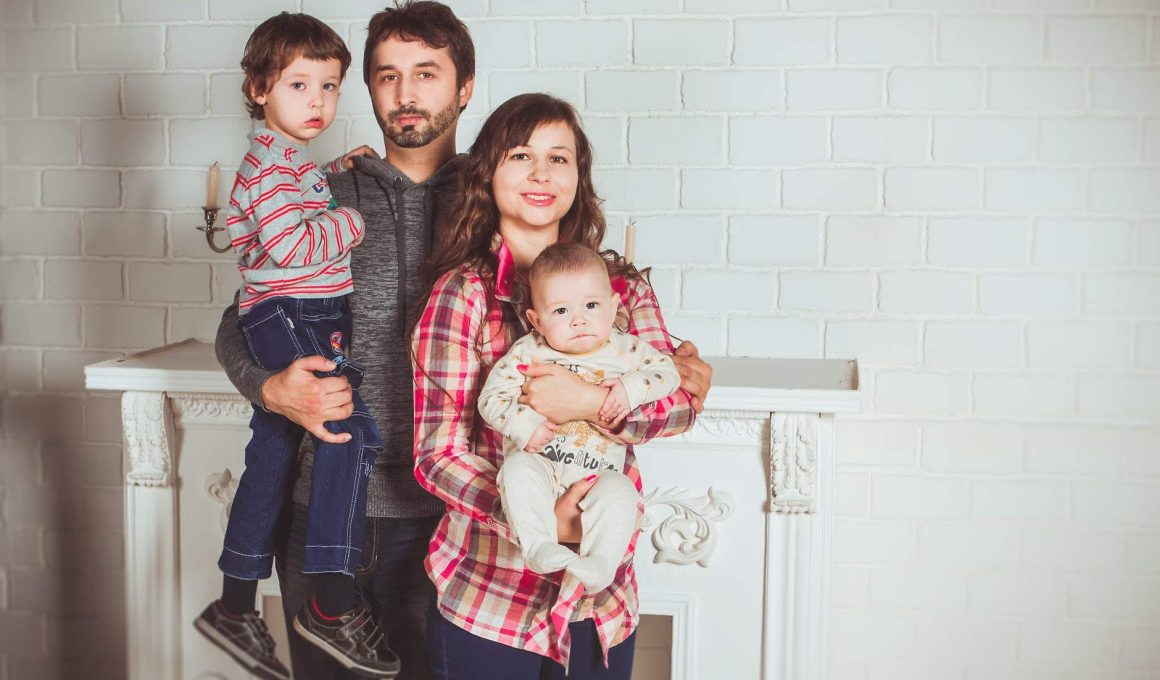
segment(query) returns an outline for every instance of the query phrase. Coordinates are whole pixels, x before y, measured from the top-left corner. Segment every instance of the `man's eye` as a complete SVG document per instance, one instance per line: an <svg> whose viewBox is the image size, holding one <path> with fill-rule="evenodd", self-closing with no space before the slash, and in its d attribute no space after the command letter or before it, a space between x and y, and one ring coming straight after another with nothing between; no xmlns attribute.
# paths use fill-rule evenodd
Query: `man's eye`
<svg viewBox="0 0 1160 680"><path fill-rule="evenodd" d="M434 74L429 72L422 72L418 74L421 79L427 79L434 78Z"/></svg>
<svg viewBox="0 0 1160 680"><path fill-rule="evenodd" d="M395 74L386 74L382 76L382 80L392 82L398 78Z"/></svg>

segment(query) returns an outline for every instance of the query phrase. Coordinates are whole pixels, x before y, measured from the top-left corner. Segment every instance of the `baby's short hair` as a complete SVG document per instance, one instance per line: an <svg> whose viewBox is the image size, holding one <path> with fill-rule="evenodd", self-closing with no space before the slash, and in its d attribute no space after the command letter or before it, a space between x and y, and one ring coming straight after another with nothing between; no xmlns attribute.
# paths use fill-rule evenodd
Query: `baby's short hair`
<svg viewBox="0 0 1160 680"><path fill-rule="evenodd" d="M262 120L265 116L263 106L254 101L254 96L266 93L272 83L284 69L300 56L311 60L324 61L335 58L341 63L340 78L344 78L351 61L351 54L341 37L325 23L307 14L282 12L259 25L248 39L241 62L244 75L242 87L246 109L252 118Z"/></svg>
<svg viewBox="0 0 1160 680"><path fill-rule="evenodd" d="M559 274L592 271L608 272L607 263L601 255L591 248L573 242L559 242L546 247L533 262L528 273L529 286L534 289L537 283L544 278Z"/></svg>

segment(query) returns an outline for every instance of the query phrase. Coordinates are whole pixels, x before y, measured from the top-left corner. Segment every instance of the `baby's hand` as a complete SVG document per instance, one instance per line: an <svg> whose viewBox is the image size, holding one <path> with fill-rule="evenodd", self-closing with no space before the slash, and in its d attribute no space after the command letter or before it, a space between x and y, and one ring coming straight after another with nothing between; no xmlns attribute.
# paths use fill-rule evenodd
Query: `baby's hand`
<svg viewBox="0 0 1160 680"><path fill-rule="evenodd" d="M620 379L609 379L601 382L599 386L611 388L600 409L599 414L602 421L613 426L617 424L627 416L630 412L627 392Z"/></svg>
<svg viewBox="0 0 1160 680"><path fill-rule="evenodd" d="M559 426L549 421L543 421L537 428L523 450L529 453L539 453L552 439Z"/></svg>

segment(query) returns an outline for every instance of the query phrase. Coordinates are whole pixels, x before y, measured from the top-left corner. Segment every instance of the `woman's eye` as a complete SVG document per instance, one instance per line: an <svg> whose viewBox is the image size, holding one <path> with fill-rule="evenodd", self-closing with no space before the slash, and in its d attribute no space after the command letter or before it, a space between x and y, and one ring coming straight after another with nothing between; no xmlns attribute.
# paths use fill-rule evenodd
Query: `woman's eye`
<svg viewBox="0 0 1160 680"><path fill-rule="evenodd" d="M511 154L510 159L513 160L526 160L530 158L528 154L524 152L518 152Z"/></svg>
<svg viewBox="0 0 1160 680"><path fill-rule="evenodd" d="M550 160L554 163L564 164L568 163L568 158L561 156L553 156Z"/></svg>

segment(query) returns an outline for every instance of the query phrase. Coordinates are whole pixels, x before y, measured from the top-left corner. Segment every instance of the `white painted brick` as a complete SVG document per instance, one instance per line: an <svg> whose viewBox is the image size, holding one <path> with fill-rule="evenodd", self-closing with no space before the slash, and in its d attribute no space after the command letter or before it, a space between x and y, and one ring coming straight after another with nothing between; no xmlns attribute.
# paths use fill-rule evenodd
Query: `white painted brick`
<svg viewBox="0 0 1160 680"><path fill-rule="evenodd" d="M583 128L591 146L594 158L594 165L611 165L622 166L627 163L626 134L626 121L620 118L598 118L590 116L585 116L582 121ZM351 143L347 146L356 146Z"/></svg>
<svg viewBox="0 0 1160 680"><path fill-rule="evenodd" d="M189 209L203 205L205 200L205 184L206 170L132 170L124 172L124 207L167 210Z"/></svg>
<svg viewBox="0 0 1160 680"><path fill-rule="evenodd" d="M890 4L893 9L955 10L984 9L988 4L988 0L891 0ZM1004 0L995 0L996 3ZM1032 0L1020 0L1026 2Z"/></svg>
<svg viewBox="0 0 1160 680"><path fill-rule="evenodd" d="M1048 316L1067 316L1078 311L1078 278L1068 275L1000 274L984 274L978 278L979 292L979 310L986 315L1027 317Z"/></svg>
<svg viewBox="0 0 1160 680"><path fill-rule="evenodd" d="M893 271L879 274L879 306L883 311L922 314L962 314L970 312L973 306L973 284L970 276L965 274L917 271Z"/></svg>
<svg viewBox="0 0 1160 680"><path fill-rule="evenodd" d="M88 351L46 351L44 355L44 385L46 390L59 391L74 391L79 392L85 390L83 368L89 364L119 357L118 353ZM93 475L74 480L81 483L100 483L117 484L123 479L119 466L101 465L92 470ZM107 460L119 462L119 451ZM53 476L70 474L58 472ZM76 455L77 460L83 458Z"/></svg>
<svg viewBox="0 0 1160 680"><path fill-rule="evenodd" d="M36 5L36 20L40 23L112 23L118 20L117 4L116 0L94 0L90 2L78 3L71 0L37 0Z"/></svg>
<svg viewBox="0 0 1160 680"><path fill-rule="evenodd" d="M101 261L54 260L44 262L44 296L48 299L87 300L118 300L123 298L122 273L122 266L120 262Z"/></svg>
<svg viewBox="0 0 1160 680"><path fill-rule="evenodd" d="M789 71L786 75L787 105L790 110L853 110L878 108L882 106L882 76L878 71L843 69L813 69Z"/></svg>
<svg viewBox="0 0 1160 680"><path fill-rule="evenodd" d="M733 216L729 222L729 261L738 264L795 266L793 265L816 265L819 259L819 229L817 217L809 216L782 216L764 215L760 216Z"/></svg>
<svg viewBox="0 0 1160 680"><path fill-rule="evenodd" d="M1018 323L1010 322L932 322L927 325L924 349L924 361L929 366L940 368L1010 369L1019 368L1022 362L1021 353L1021 331Z"/></svg>
<svg viewBox="0 0 1160 680"><path fill-rule="evenodd" d="M1135 338L1135 355L1134 364L1135 368L1154 369L1160 369L1160 323L1154 322L1142 322L1137 327Z"/></svg>
<svg viewBox="0 0 1160 680"><path fill-rule="evenodd" d="M578 71L518 71L514 72L496 72L489 75L489 104L494 109L512 97L527 92L544 92L563 99L579 108L584 100L583 74Z"/></svg>
<svg viewBox="0 0 1160 680"><path fill-rule="evenodd" d="M86 165L138 166L163 164L165 157L164 122L159 120L103 120L81 122L82 160Z"/></svg>
<svg viewBox="0 0 1160 680"><path fill-rule="evenodd" d="M1130 428L1085 426L1045 425L1027 428L1027 472L1034 474L1087 478L1092 477L1117 477L1122 476L1126 454L1150 450L1149 442L1135 430Z"/></svg>
<svg viewBox="0 0 1160 680"><path fill-rule="evenodd" d="M1153 68L1142 70L1093 70L1091 76L1091 105L1094 110L1115 111L1146 114L1153 114L1160 110L1160 69Z"/></svg>
<svg viewBox="0 0 1160 680"><path fill-rule="evenodd" d="M914 563L918 552L917 534L913 525L902 524L885 521L872 521L848 519L835 519L834 524L833 559L836 564L906 565Z"/></svg>
<svg viewBox="0 0 1160 680"><path fill-rule="evenodd" d="M738 19L736 23L733 62L740 66L759 65L809 65L834 63L829 50L834 29L832 20L824 18L782 18L778 19Z"/></svg>
<svg viewBox="0 0 1160 680"><path fill-rule="evenodd" d="M703 356L724 356L726 352L725 331L726 327L724 318L713 316L709 317L674 314L666 314L665 319L666 325L676 345L681 339L693 341Z"/></svg>
<svg viewBox="0 0 1160 680"><path fill-rule="evenodd" d="M840 465L876 465L909 468L915 466L917 458L918 424L914 422L900 421L863 421L840 419L836 423L836 456Z"/></svg>
<svg viewBox="0 0 1160 680"><path fill-rule="evenodd" d="M0 300L32 300L40 298L40 286L41 278L40 261L31 259L0 258Z"/></svg>
<svg viewBox="0 0 1160 680"><path fill-rule="evenodd" d="M867 210L877 207L879 192L877 171L872 169L852 168L807 168L785 170L782 175L783 191L782 203L784 207L795 209L847 210Z"/></svg>
<svg viewBox="0 0 1160 680"><path fill-rule="evenodd" d="M770 358L820 358L820 323L814 320L800 319L744 317L729 319L729 335L728 352L729 356L740 356Z"/></svg>
<svg viewBox="0 0 1160 680"><path fill-rule="evenodd" d="M833 159L840 161L858 161L874 163L920 161L929 159L928 142L928 124L925 118L911 117L906 118L892 117L834 117L833 122Z"/></svg>
<svg viewBox="0 0 1160 680"><path fill-rule="evenodd" d="M1160 562L1160 535L1151 534L1139 535L1128 534L1127 539L1127 561L1129 569L1137 571L1146 571L1154 574L1155 565Z"/></svg>
<svg viewBox="0 0 1160 680"><path fill-rule="evenodd" d="M634 21L633 48L634 63L642 65L723 65L728 63L729 23L722 21L642 19Z"/></svg>
<svg viewBox="0 0 1160 680"><path fill-rule="evenodd" d="M67 27L57 28L7 28L3 33L3 43L5 71L39 73L73 70L74 43L71 29Z"/></svg>
<svg viewBox="0 0 1160 680"><path fill-rule="evenodd" d="M686 272L684 276L683 308L690 310L707 311L743 310L764 311L773 309L777 294L776 289L776 277L769 273L695 270Z"/></svg>
<svg viewBox="0 0 1160 680"><path fill-rule="evenodd" d="M1136 169L1097 169L1092 174L1091 203L1094 210L1112 213L1146 213L1150 216L1160 213L1160 193L1156 190L1160 183L1160 170Z"/></svg>
<svg viewBox="0 0 1160 680"><path fill-rule="evenodd" d="M879 411L887 413L944 414L960 414L968 412L969 380L965 374L939 374L902 371L879 371L875 377L875 405Z"/></svg>
<svg viewBox="0 0 1160 680"><path fill-rule="evenodd" d="M211 285L211 296L210 301L200 297L199 302L213 301L226 305L232 302L239 287L239 280L236 264L230 262L211 265L212 276ZM172 287L171 296L183 296L204 295L204 265L191 265L184 273L185 285ZM146 279L157 276L157 269L150 274L141 278Z"/></svg>
<svg viewBox="0 0 1160 680"><path fill-rule="evenodd" d="M1153 316L1160 315L1160 275L1140 274L1120 274L1092 275L1086 278L1084 285L1084 311L1090 315L1134 316Z"/></svg>
<svg viewBox="0 0 1160 680"><path fill-rule="evenodd" d="M220 69L237 71L241 52L252 30L248 25L177 25L167 27L165 56L167 69Z"/></svg>
<svg viewBox="0 0 1160 680"><path fill-rule="evenodd" d="M1160 222L1152 222L1139 225L1137 243L1138 262L1147 266L1160 266Z"/></svg>
<svg viewBox="0 0 1160 680"><path fill-rule="evenodd" d="M1153 575L1146 577L1134 577L1114 575L1072 575L1070 581L1069 614L1078 618L1126 621L1155 624L1155 613L1160 606L1160 579Z"/></svg>
<svg viewBox="0 0 1160 680"><path fill-rule="evenodd" d="M866 517L869 497L869 476L864 474L837 472L834 477L834 512L836 516L849 517Z"/></svg>
<svg viewBox="0 0 1160 680"><path fill-rule="evenodd" d="M1047 59L1054 62L1077 64L1088 66L1098 64L1138 63L1144 61L1146 46L1145 40L1146 24L1137 17L1110 17L1085 16L1081 17L1048 17L1046 24Z"/></svg>
<svg viewBox="0 0 1160 680"><path fill-rule="evenodd" d="M835 216L828 219L826 225L826 246L825 263L829 266L897 266L920 263L921 257L922 221L917 218L870 216Z"/></svg>
<svg viewBox="0 0 1160 680"><path fill-rule="evenodd" d="M1039 159L1043 161L1068 163L1107 162L1132 162L1137 160L1139 143L1135 121L1123 119L1069 119L1045 120L1040 123Z"/></svg>
<svg viewBox="0 0 1160 680"><path fill-rule="evenodd" d="M116 171L96 170L48 170L43 173L43 191L42 202L46 206L95 208L104 207L116 207L120 204L121 184L120 174Z"/></svg>
<svg viewBox="0 0 1160 680"><path fill-rule="evenodd" d="M979 70L956 68L922 68L900 67L891 69L888 77L889 103L892 108L907 110L943 110L964 111L980 109L983 89L983 72Z"/></svg>
<svg viewBox="0 0 1160 680"><path fill-rule="evenodd" d="M714 14L732 14L767 13L770 9L770 4L768 0L687 0L684 4L686 10L693 13Z"/></svg>
<svg viewBox="0 0 1160 680"><path fill-rule="evenodd" d="M1063 481L1017 480L1005 479L1001 480L975 480L971 482L971 515L978 518L1013 520L1024 522L1042 522L1061 521L1067 519L1069 503L1069 485Z"/></svg>
<svg viewBox="0 0 1160 680"><path fill-rule="evenodd" d="M169 326L165 342L176 342L189 338L197 338L210 342L214 341L221 316L221 309L217 307L206 308L183 306L172 309L169 315Z"/></svg>
<svg viewBox="0 0 1160 680"><path fill-rule="evenodd" d="M1032 258L1033 263L1041 266L1073 269L1091 267L1113 267L1129 264L1131 256L1131 227L1127 223L1111 221L1059 220L1042 220L1035 225Z"/></svg>
<svg viewBox="0 0 1160 680"><path fill-rule="evenodd" d="M831 584L830 602L834 607L864 609L868 606L869 577L869 569L859 566L837 565L831 568Z"/></svg>
<svg viewBox="0 0 1160 680"><path fill-rule="evenodd" d="M187 302L210 302L210 271L204 264L180 263L167 262L159 263L138 262L128 264L128 299L139 301ZM232 278L231 296L237 285L235 269Z"/></svg>
<svg viewBox="0 0 1160 680"><path fill-rule="evenodd" d="M887 6L887 0L788 0L788 6L790 10L804 12L824 12L834 10L861 10L883 8Z"/></svg>
<svg viewBox="0 0 1160 680"><path fill-rule="evenodd" d="M964 480L936 477L889 475L874 475L872 482L871 514L876 518L897 519L936 520L961 518L966 516L968 504L968 487Z"/></svg>
<svg viewBox="0 0 1160 680"><path fill-rule="evenodd" d="M864 311L872 308L872 278L867 272L782 272L780 280L779 306L783 309L814 311Z"/></svg>
<svg viewBox="0 0 1160 680"><path fill-rule="evenodd" d="M721 217L712 216L665 215L637 219L635 232L636 258L643 263L663 262L676 264L691 263L721 263L724 258L725 229Z"/></svg>
<svg viewBox="0 0 1160 680"><path fill-rule="evenodd" d="M1062 615L1067 605L1067 578L1055 573L1032 572L1008 573L989 571L971 574L967 580L967 593L970 611L983 613L1027 616L1038 615Z"/></svg>
<svg viewBox="0 0 1160 680"><path fill-rule="evenodd" d="M875 569L871 571L870 586L870 605L876 608L892 610L900 609L961 611L966 605L966 581L963 577L940 570L928 569Z"/></svg>
<svg viewBox="0 0 1160 680"><path fill-rule="evenodd" d="M1160 637L1160 631L1153 626L1146 627L1141 626L1137 627L1125 627L1123 637L1122 657L1123 663L1126 667L1140 669L1155 668L1160 665L1160 651L1155 644L1155 640Z"/></svg>
<svg viewBox="0 0 1160 680"><path fill-rule="evenodd" d="M974 411L979 414L1001 417L1026 416L1030 417L1071 416L1075 411L1074 388L1070 377L1033 375L995 375L985 374L976 376L973 391Z"/></svg>
<svg viewBox="0 0 1160 680"><path fill-rule="evenodd" d="M854 658L878 658L902 654L913 648L916 635L916 624L912 617L903 614L868 611L844 611L838 610L833 613L829 624L831 632L836 638L848 641L844 645L844 652Z"/></svg>
<svg viewBox="0 0 1160 680"><path fill-rule="evenodd" d="M1160 120L1150 120L1144 122L1144 144L1145 148L1144 155L1144 160L1152 162L1160 161ZM1160 50L1156 53L1160 54Z"/></svg>
<svg viewBox="0 0 1160 680"><path fill-rule="evenodd" d="M84 441L117 444L123 444L123 439L120 406L121 399L115 395L107 396L100 396L96 393L90 393L85 400L84 415L85 424L84 433Z"/></svg>
<svg viewBox="0 0 1160 680"><path fill-rule="evenodd" d="M1016 64L1038 62L1041 39L1039 22L1035 17L1013 16L948 16L939 17L938 52L941 61L952 63L983 64Z"/></svg>
<svg viewBox="0 0 1160 680"><path fill-rule="evenodd" d="M532 50L533 40L531 23L519 21L466 21L475 47L477 58L477 72L485 69L519 67L529 67L533 64Z"/></svg>
<svg viewBox="0 0 1160 680"><path fill-rule="evenodd" d="M690 165L719 164L723 159L722 145L723 123L719 118L703 117L666 117L662 118L631 118L629 124L629 163L638 164Z"/></svg>
<svg viewBox="0 0 1160 680"><path fill-rule="evenodd" d="M990 617L965 615L961 612L924 612L918 617L916 647L937 660L945 668L951 669L974 663L983 658L992 663L1014 660L1016 645L1016 623ZM936 675L927 677L946 677L945 671ZM893 661L902 661L896 657Z"/></svg>
<svg viewBox="0 0 1160 680"><path fill-rule="evenodd" d="M676 179L672 170L629 169L623 170L602 169L594 171L594 181L600 196L606 201L605 210L638 210L671 209L677 205L676 186Z"/></svg>
<svg viewBox="0 0 1160 680"><path fill-rule="evenodd" d="M537 62L542 66L584 65L593 66L609 66L628 63L630 52L629 44L630 22L621 20L581 20L570 18L565 20L536 22Z"/></svg>
<svg viewBox="0 0 1160 680"><path fill-rule="evenodd" d="M81 27L77 29L77 61L81 70L108 71L155 70L163 67L162 26L109 26L105 27Z"/></svg>
<svg viewBox="0 0 1160 680"><path fill-rule="evenodd" d="M923 565L936 565L958 569L984 567L1009 567L1018 563L1020 548L1020 532L1018 528L1001 526L978 526L947 524L932 524L919 527L919 563Z"/></svg>
<svg viewBox="0 0 1160 680"><path fill-rule="evenodd" d="M569 15L580 14L581 0L509 0L501 3L496 3L491 8L490 14L498 16L561 15Z"/></svg>
<svg viewBox="0 0 1160 680"><path fill-rule="evenodd" d="M1000 211L1023 212L1082 209L1085 202L1087 173L1081 170L1037 168L1033 169L1011 168L988 168L985 174L985 204L987 208Z"/></svg>
<svg viewBox="0 0 1160 680"><path fill-rule="evenodd" d="M933 31L929 17L913 15L841 17L837 20L836 35L837 57L839 63L856 64L887 64L892 65L930 62L932 55L932 46Z"/></svg>
<svg viewBox="0 0 1160 680"><path fill-rule="evenodd" d="M923 426L922 443L922 469L934 472L970 474L986 473L1007 475L1020 473L1023 468L1022 433L1018 426L970 422L962 423L933 422Z"/></svg>
<svg viewBox="0 0 1160 680"><path fill-rule="evenodd" d="M990 108L1002 111L1039 111L1057 113L1064 111L1077 111L1085 108L1084 89L1084 73L1079 70L1057 70L1017 68L1009 69L996 68L990 72L987 100Z"/></svg>
<svg viewBox="0 0 1160 680"><path fill-rule="evenodd" d="M277 14L281 11L291 9L285 0L249 0L245 3L238 3L227 0L209 0L209 17L213 20L239 20L246 19L257 22Z"/></svg>
<svg viewBox="0 0 1160 680"><path fill-rule="evenodd" d="M680 8L679 0L587 0L585 7L587 13L592 15L621 14L635 15L640 14L672 14L677 12Z"/></svg>
<svg viewBox="0 0 1160 680"><path fill-rule="evenodd" d="M927 254L931 264L955 267L1017 267L1023 265L1026 260L1028 226L1023 220L954 217L950 218L933 218L929 221Z"/></svg>
<svg viewBox="0 0 1160 680"><path fill-rule="evenodd" d="M19 165L74 165L77 161L78 135L76 122L70 120L50 121L15 121L7 123L7 163Z"/></svg>
<svg viewBox="0 0 1160 680"><path fill-rule="evenodd" d="M892 210L938 211L942 212L974 209L980 205L979 171L975 169L931 167L895 167L886 169L884 178L885 190L885 206Z"/></svg>
<svg viewBox="0 0 1160 680"><path fill-rule="evenodd" d="M205 8L206 4L204 0L167 0L163 3L157 3L150 0L121 0L121 7L123 22L175 21L203 19L205 15Z"/></svg>
<svg viewBox="0 0 1160 680"><path fill-rule="evenodd" d="M198 74L126 74L125 79L125 112L129 115L180 114L199 114L206 111L206 85L205 76ZM240 101L240 92L235 90L234 94Z"/></svg>
<svg viewBox="0 0 1160 680"><path fill-rule="evenodd" d="M683 74L681 97L685 108L694 111L716 111L731 112L754 111L769 111L783 108L784 97L781 76L777 71L732 71L688 71Z"/></svg>
<svg viewBox="0 0 1160 680"><path fill-rule="evenodd" d="M1149 375L1125 375L1079 374L1077 378L1078 410L1081 415L1121 419L1149 419L1153 421L1160 416L1160 378Z"/></svg>
<svg viewBox="0 0 1160 680"><path fill-rule="evenodd" d="M746 117L730 119L729 127L729 161L738 165L781 166L822 162L828 158L829 131L825 118L805 117Z"/></svg>
<svg viewBox="0 0 1160 680"><path fill-rule="evenodd" d="M248 115L245 110L241 90L243 79L239 73L213 74L210 79L210 111L216 114L225 115ZM182 108L192 108L195 104L192 92L183 99Z"/></svg>
<svg viewBox="0 0 1160 680"><path fill-rule="evenodd" d="M1027 331L1028 366L1033 369L1127 369L1128 363L1129 329L1125 323L1095 323L1088 321L1047 321L1028 324Z"/></svg>
<svg viewBox="0 0 1160 680"><path fill-rule="evenodd" d="M227 175L234 169L249 147L247 136L252 128L249 118L214 117L208 119L172 120L169 129L169 163L177 165L209 165L218 161ZM312 147L311 158L321 165L329 159L314 155Z"/></svg>
<svg viewBox="0 0 1160 680"><path fill-rule="evenodd" d="M1118 532L1096 531L1068 525L1055 527L1037 527L1027 532L1023 542L1023 561L1025 565L1034 568L1047 568L1057 573L1062 570L1111 570L1121 566L1124 559L1124 536Z"/></svg>
<svg viewBox="0 0 1160 680"><path fill-rule="evenodd" d="M0 96L0 115L12 118L33 117L36 103L36 85L32 75L16 75L4 74L0 79L0 85L3 96ZM56 76L43 75L40 79L42 89L45 83L56 83ZM0 31L0 41L4 34Z"/></svg>
<svg viewBox="0 0 1160 680"><path fill-rule="evenodd" d="M0 216L0 250L7 255L80 255L80 214L75 212L53 211L42 211L32 212L5 210Z"/></svg>
<svg viewBox="0 0 1160 680"><path fill-rule="evenodd" d="M39 113L44 116L79 116L83 117L116 116L121 113L120 102L120 76L113 74L76 76L70 75L44 76L39 79Z"/></svg>
<svg viewBox="0 0 1160 680"><path fill-rule="evenodd" d="M716 208L738 210L775 208L778 204L777 172L770 170L722 170L702 169L698 170L685 170L681 172L681 206L690 209L712 209Z"/></svg>
<svg viewBox="0 0 1160 680"><path fill-rule="evenodd" d="M587 89L587 109L594 111L661 111L678 109L680 103L678 91L679 74L674 71L635 71L599 70L586 73Z"/></svg>
<svg viewBox="0 0 1160 680"><path fill-rule="evenodd" d="M825 356L829 358L857 358L860 364L913 365L918 364L920 327L917 323L888 321L829 321L826 330Z"/></svg>
<svg viewBox="0 0 1160 680"><path fill-rule="evenodd" d="M681 270L676 268L653 267L649 276L650 284L663 309L676 309L680 296L680 288Z"/></svg>
<svg viewBox="0 0 1160 680"><path fill-rule="evenodd" d="M1035 154L1036 134L1034 121L1023 118L1007 118L987 117L983 118L935 118L933 122L933 156L936 161L979 163L1025 161L1031 161Z"/></svg>
<svg viewBox="0 0 1160 680"><path fill-rule="evenodd" d="M1092 482L1075 486L1073 490L1073 517L1077 522L1087 524L1108 524L1156 526L1158 518L1155 512L1156 485L1152 483L1127 483L1117 481L1113 482Z"/></svg>
<svg viewBox="0 0 1160 680"><path fill-rule="evenodd" d="M84 323L85 346L90 347L125 349L142 349L156 346L164 343L165 310L160 307L150 307L139 304L111 305L106 304L86 306Z"/></svg>
<svg viewBox="0 0 1160 680"><path fill-rule="evenodd" d="M79 345L81 339L80 332L81 310L79 305L41 302L29 303L19 303L14 302L5 304L0 312L0 343L7 345L26 345L34 347Z"/></svg>

